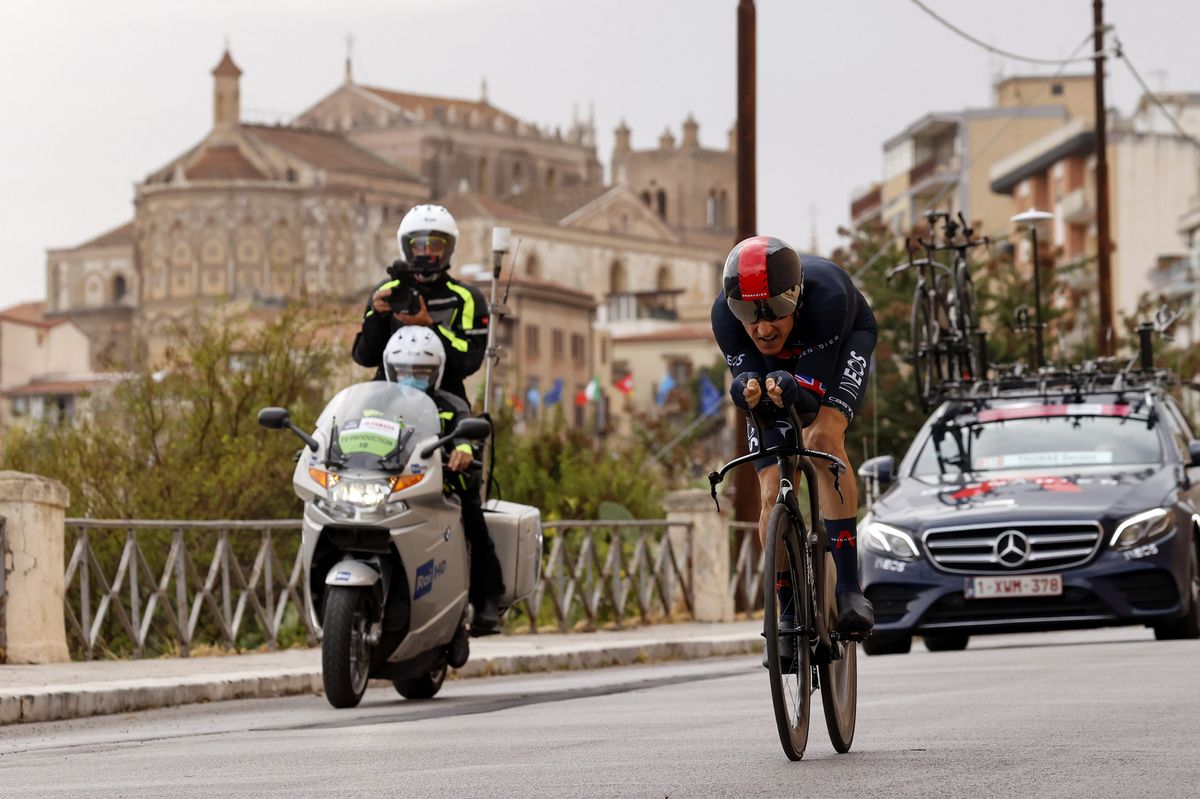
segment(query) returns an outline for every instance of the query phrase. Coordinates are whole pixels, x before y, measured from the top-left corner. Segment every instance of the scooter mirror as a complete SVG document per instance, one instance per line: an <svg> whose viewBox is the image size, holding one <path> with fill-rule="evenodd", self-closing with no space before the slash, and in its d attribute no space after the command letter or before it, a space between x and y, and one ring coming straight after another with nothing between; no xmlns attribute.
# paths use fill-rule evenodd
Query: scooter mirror
<svg viewBox="0 0 1200 799"><path fill-rule="evenodd" d="M288 412L285 408L277 407L268 407L260 410L257 418L260 425L267 428L274 429L283 429L288 426L290 420Z"/></svg>
<svg viewBox="0 0 1200 799"><path fill-rule="evenodd" d="M469 418L459 422L452 434L454 438L464 438L472 440L485 440L491 433L491 426L485 419L475 418Z"/></svg>

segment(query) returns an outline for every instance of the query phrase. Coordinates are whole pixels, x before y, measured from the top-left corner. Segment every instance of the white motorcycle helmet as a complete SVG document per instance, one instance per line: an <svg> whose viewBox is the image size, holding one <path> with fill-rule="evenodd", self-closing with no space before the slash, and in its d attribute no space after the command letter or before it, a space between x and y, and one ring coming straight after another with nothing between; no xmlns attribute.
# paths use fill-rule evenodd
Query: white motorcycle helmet
<svg viewBox="0 0 1200 799"><path fill-rule="evenodd" d="M391 337L384 350L383 365L386 379L391 382L425 391L431 388L439 388L445 366L445 349L440 339L429 327L410 325L399 328Z"/></svg>
<svg viewBox="0 0 1200 799"><path fill-rule="evenodd" d="M445 207L439 205L424 204L413 207L403 218L397 232L397 241L403 259L417 276L432 279L449 269L451 259L459 234L459 229L453 217Z"/></svg>

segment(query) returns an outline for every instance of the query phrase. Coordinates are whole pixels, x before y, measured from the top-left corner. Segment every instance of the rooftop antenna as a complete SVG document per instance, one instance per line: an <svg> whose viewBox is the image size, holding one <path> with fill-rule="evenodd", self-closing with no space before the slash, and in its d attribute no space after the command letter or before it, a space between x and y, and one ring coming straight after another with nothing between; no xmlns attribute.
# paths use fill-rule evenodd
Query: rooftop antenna
<svg viewBox="0 0 1200 799"><path fill-rule="evenodd" d="M481 78L480 101L485 104L488 103L488 85L486 75Z"/></svg>
<svg viewBox="0 0 1200 799"><path fill-rule="evenodd" d="M811 202L809 207L810 217L810 245L809 249L811 253L818 254L817 225L817 205Z"/></svg>
<svg viewBox="0 0 1200 799"><path fill-rule="evenodd" d="M354 37L352 33L348 33L345 39L346 49L344 71L344 83L348 85L353 82L352 75L352 62L354 41Z"/></svg>

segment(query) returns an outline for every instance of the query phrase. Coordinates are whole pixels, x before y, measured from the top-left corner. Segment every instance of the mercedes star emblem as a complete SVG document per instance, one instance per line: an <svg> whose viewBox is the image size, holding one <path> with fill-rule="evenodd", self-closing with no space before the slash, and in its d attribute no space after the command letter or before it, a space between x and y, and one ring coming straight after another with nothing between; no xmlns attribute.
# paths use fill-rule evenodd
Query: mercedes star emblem
<svg viewBox="0 0 1200 799"><path fill-rule="evenodd" d="M1030 544L1026 535L1020 531L1011 529L1002 533L998 538L994 546L994 551L1000 563L1010 568L1015 568L1020 566L1028 560L1030 553Z"/></svg>

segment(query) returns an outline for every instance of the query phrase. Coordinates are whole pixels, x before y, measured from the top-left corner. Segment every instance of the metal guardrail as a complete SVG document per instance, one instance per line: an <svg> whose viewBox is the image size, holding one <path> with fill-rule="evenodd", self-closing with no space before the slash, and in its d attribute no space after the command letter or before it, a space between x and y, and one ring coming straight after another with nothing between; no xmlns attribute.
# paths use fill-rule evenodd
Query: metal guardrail
<svg viewBox="0 0 1200 799"><path fill-rule="evenodd" d="M305 611L299 521L204 521L89 520L66 519L68 561L65 570L65 613L69 643L81 657L172 654L188 656L197 645L214 645L229 649L267 645L271 648L301 640L314 645L317 639ZM678 617L692 614L691 524L662 520L631 521L555 521L543 523L549 550L543 554L542 578L533 595L519 605L533 633L546 626L561 630Z"/></svg>
<svg viewBox="0 0 1200 799"><path fill-rule="evenodd" d="M275 649L286 621L311 644L317 640L304 609L299 535L277 536L278 531L299 531L300 521L171 521L66 519L67 541L70 554L65 573L65 613L69 642L88 660L98 655L168 653L174 650L186 657L198 643L227 647L266 645ZM248 560L248 571L241 565Z"/></svg>
<svg viewBox="0 0 1200 799"><path fill-rule="evenodd" d="M541 583L530 598L522 603L532 631L537 632L542 619L553 618L558 629L565 632L580 622L593 629L608 621L618 627L630 616L641 622L693 613L692 550L692 524L662 520L630 520L626 521L551 521L542 523L550 549L544 556Z"/></svg>
<svg viewBox="0 0 1200 799"><path fill-rule="evenodd" d="M751 612L761 609L763 600L763 559L758 542L758 522L731 522L729 526L730 532L730 552L733 558L730 574L729 593L732 598L735 612Z"/></svg>

